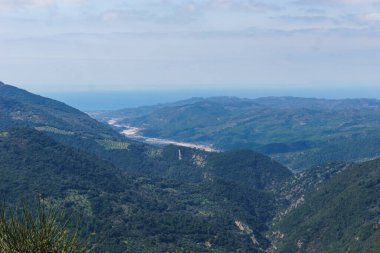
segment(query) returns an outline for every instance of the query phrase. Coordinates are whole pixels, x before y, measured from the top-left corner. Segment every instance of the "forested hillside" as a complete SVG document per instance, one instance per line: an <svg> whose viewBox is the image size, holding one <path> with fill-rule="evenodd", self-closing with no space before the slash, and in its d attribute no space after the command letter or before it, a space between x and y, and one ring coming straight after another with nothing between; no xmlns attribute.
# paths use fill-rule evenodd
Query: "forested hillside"
<svg viewBox="0 0 380 253"><path fill-rule="evenodd" d="M90 118L85 114L61 103L34 95L10 86L1 84L0 105L0 194L9 206L24 199L31 205L37 197L42 198L43 205L61 209L79 221L82 237L90 237L96 252L268 252L378 252L380 248L379 175L380 159L361 163L339 162L320 165L295 174L272 158L249 149L241 149L222 152L210 152L171 145L167 146L153 146L125 138L109 127ZM315 164L330 160L339 160L344 152L347 160L375 156L378 145L375 133L367 129L376 129L378 120L373 114L377 109L376 100L338 102L333 106L335 114L342 108L349 111L346 116L337 116L335 124L344 117L363 116L360 128L356 122L343 134L335 130L324 136L312 131L309 137L321 136L329 142L319 147L307 147L310 141L294 144L297 150L300 146L307 148L299 153L288 150L284 153L272 144L264 147L277 150L272 156L280 159L292 159L297 155L297 163ZM287 110L307 106L309 100L290 100L282 106ZM231 108L245 108L250 100L231 99L226 115ZM201 99L191 99L172 106L191 106L205 100ZM278 107L273 99L256 100L268 107ZM154 107L141 108L141 115L146 116ZM368 103L368 108L357 111L358 104ZM321 109L326 110L326 101L319 101ZM207 117L208 111L204 108L198 113ZM214 114L218 114L221 109L215 108ZM331 141L329 136L335 136L335 141ZM362 115L367 109L367 117ZM214 101L223 102L225 98Z"/></svg>
<svg viewBox="0 0 380 253"><path fill-rule="evenodd" d="M32 128L49 135L59 142L74 147L78 148L86 152L92 153L105 159L109 159L116 163L125 167L120 158L109 153L113 150L127 150L130 143L136 143L127 139L107 125L99 122L93 119L86 114L61 102L39 96L13 86L0 83L0 131L17 127L25 127Z"/></svg>
<svg viewBox="0 0 380 253"><path fill-rule="evenodd" d="M325 175L338 171L337 175L328 179L321 177L321 181L327 181L311 187L299 197L297 207L281 218L279 222L274 226L272 235L279 252L371 252L375 253L380 251L380 159L354 165L331 165L325 171Z"/></svg>
<svg viewBox="0 0 380 253"><path fill-rule="evenodd" d="M233 251L250 252L269 246L269 242L264 235L267 225L274 213L274 198L272 194L259 191L239 184L218 179L188 184L164 180L130 176L108 163L93 156L62 145L41 133L35 131L19 129L2 132L0 139L0 191L5 200L11 202L22 197L31 199L41 193L47 204L57 206L71 210L80 217L84 234L96 233L97 252L168 252L188 250L199 252L229 252Z"/></svg>
<svg viewBox="0 0 380 253"><path fill-rule="evenodd" d="M37 127L43 130L69 135L76 133L80 133L95 136L107 136L111 137L115 136L115 132L109 127L94 120L84 113L63 103L33 94L21 89L6 84L0 83L0 129L18 126L23 127L21 126Z"/></svg>
<svg viewBox="0 0 380 253"><path fill-rule="evenodd" d="M196 183L218 179L226 180L249 187L259 189L265 189L285 181L293 174L285 167L268 157L249 150L240 150L218 153L207 152L199 150L176 146L172 145L160 148L147 146L148 145L131 144L129 150L113 150L108 152L110 161L116 161L119 167L135 174L140 174L170 179L182 182Z"/></svg>
<svg viewBox="0 0 380 253"><path fill-rule="evenodd" d="M212 145L216 148L221 150L248 148L270 155L277 160L297 170L334 161L351 161L372 158L380 155L378 147L380 143L380 120L378 116L380 112L380 101L372 99L352 99L338 100L316 99L285 97L273 97L254 99L242 99L231 97L216 97L214 98L196 98L169 104L138 108L134 108L111 112L102 112L90 113L96 118L104 121L115 119L121 124L129 125L140 129L139 133L145 136L163 138Z"/></svg>

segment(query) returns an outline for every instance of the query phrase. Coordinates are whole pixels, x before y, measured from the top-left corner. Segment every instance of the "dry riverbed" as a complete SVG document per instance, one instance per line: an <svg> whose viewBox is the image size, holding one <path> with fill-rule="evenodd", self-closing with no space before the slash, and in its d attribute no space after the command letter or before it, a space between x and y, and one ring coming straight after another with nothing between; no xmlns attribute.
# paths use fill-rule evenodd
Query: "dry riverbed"
<svg viewBox="0 0 380 253"><path fill-rule="evenodd" d="M210 152L216 152L219 150L214 149L211 145L207 145L191 143L165 139L157 138L146 137L141 135L140 133L140 129L136 127L133 127L129 125L120 123L118 119L112 119L107 122L107 123L112 126L121 129L121 133L127 137L133 139L145 142L146 143L158 145L173 145L186 147L198 149Z"/></svg>

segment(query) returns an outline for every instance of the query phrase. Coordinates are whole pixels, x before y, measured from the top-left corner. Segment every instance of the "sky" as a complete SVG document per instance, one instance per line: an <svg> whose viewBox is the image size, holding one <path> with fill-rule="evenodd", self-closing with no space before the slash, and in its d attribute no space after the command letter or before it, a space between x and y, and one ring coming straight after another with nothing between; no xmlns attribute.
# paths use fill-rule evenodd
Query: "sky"
<svg viewBox="0 0 380 253"><path fill-rule="evenodd" d="M164 89L199 89L236 88L243 89L326 88L343 89L347 88L368 89L380 87L380 0L137 0L0 0L0 80L32 91L43 92Z"/></svg>

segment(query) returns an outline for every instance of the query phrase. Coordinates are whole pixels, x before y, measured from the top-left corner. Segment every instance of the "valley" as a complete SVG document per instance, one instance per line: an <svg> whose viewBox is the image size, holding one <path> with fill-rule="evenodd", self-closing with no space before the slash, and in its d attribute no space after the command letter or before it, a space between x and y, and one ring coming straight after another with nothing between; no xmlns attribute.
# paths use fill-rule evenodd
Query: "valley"
<svg viewBox="0 0 380 253"><path fill-rule="evenodd" d="M352 101L344 102L318 101L325 110L335 103L334 107L343 108L347 116L330 116L334 123L324 124L308 135L308 140L283 144L247 147L243 144L220 151L212 146L192 143L206 143L200 126L182 131L183 125L193 123L200 124L200 118L194 118L193 107L200 106L199 114L215 123L212 128L223 130L243 126L253 118L251 114L244 120L234 117L237 110L255 102L232 98L212 98L217 106L198 98L177 102L170 112L156 114L157 106L113 112L99 112L90 115L105 122L99 122L82 112L59 102L33 94L3 83L0 87L0 193L11 207L23 196L33 207L35 196L41 197L45 206L60 208L79 221L81 238L91 238L92 252L108 253L137 252L145 253L168 252L235 252L298 253L353 252L377 253L380 249L380 198L379 159L375 157L379 146L376 138L378 101ZM294 107L306 107L309 102L297 99L271 98L266 114L257 116L265 123L274 109L270 105L285 99L290 111L286 118L300 127L297 137L310 130L302 127L321 123L305 109L303 119ZM146 120L139 122L141 117L157 117L164 122L173 114L186 109L191 107L191 113L177 114L175 118L180 121L167 131L177 129L174 136L189 135L183 141L166 138L164 134L154 137ZM291 161L298 152L304 156L313 149L316 162L309 159L301 172L294 172L282 164L277 156L286 154ZM283 116L278 115L260 127L264 133L260 138L272 141L278 137L278 128ZM228 115L232 111L229 122L222 120L220 115ZM335 155L329 158L322 158L327 152ZM221 121L228 122L229 126L220 127ZM344 124L334 117L345 117ZM166 105L160 105L161 110L169 110ZM296 133L290 127L287 133ZM326 130L330 126L330 132L318 133ZM289 137L283 134L283 142ZM360 116L360 122L353 120ZM221 114L220 103L224 106ZM336 125L341 130L333 130ZM267 154L258 152L265 150Z"/></svg>
<svg viewBox="0 0 380 253"><path fill-rule="evenodd" d="M0 0L0 253L380 253L380 0L291 0L285 1L243 0Z"/></svg>
<svg viewBox="0 0 380 253"><path fill-rule="evenodd" d="M196 98L160 105L90 113L94 118L103 122L117 117L119 123L132 126L139 130L139 134L147 138L164 139L169 138L177 142L198 143L205 145L211 145L216 150L226 150L248 148L268 155L292 169L297 171L335 161L357 161L375 158L380 155L378 147L380 143L380 101L375 99L349 99L335 100L291 97L270 97L254 99L248 99L233 97L211 97L209 98Z"/></svg>
<svg viewBox="0 0 380 253"><path fill-rule="evenodd" d="M141 129L140 129L136 127L132 127L129 125L121 123L119 123L118 119L110 119L107 123L111 126L115 127L121 131L120 133L129 138L149 144L156 145L174 145L182 147L186 147L191 148L203 150L209 152L216 152L219 151L215 149L210 145L205 145L192 143L182 142L166 139L147 137L140 135Z"/></svg>

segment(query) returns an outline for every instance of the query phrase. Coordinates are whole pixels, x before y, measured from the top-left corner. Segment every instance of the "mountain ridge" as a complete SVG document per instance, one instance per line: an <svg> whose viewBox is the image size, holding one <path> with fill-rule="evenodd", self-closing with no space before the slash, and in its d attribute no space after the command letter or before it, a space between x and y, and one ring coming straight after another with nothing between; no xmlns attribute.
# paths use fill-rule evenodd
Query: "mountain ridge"
<svg viewBox="0 0 380 253"><path fill-rule="evenodd" d="M379 156L379 151L376 147L380 141L380 121L378 117L380 110L380 100L372 99L348 99L338 100L291 97L270 97L254 99L244 99L224 97L213 97L195 101L178 105L172 103L155 107L128 109L123 111L92 113L93 117L104 122L116 118L120 124L128 125L139 129L139 134L147 137L169 139L207 145L213 145L216 149L223 150L246 148L253 149L271 156L282 163L296 170L301 170L306 168L340 160L353 161ZM355 152L355 146L361 146L364 152Z"/></svg>
<svg viewBox="0 0 380 253"><path fill-rule="evenodd" d="M337 171L336 175L326 179L324 183L315 185L307 190L302 197L302 201L298 203L298 206L284 216L277 222L273 229L273 233L278 251L273 252L379 252L380 246L380 159L375 159L370 161L358 164L351 164Z"/></svg>
<svg viewBox="0 0 380 253"><path fill-rule="evenodd" d="M270 193L250 189L232 182L227 182L216 178L197 183L183 183L171 180L130 175L93 155L66 146L55 141L44 133L29 129L12 129L0 136L0 193L5 196L7 201L11 202L21 196L32 200L37 193L44 197L44 203L73 211L79 215L84 234L95 233L95 238L98 242L97 252L168 252L188 250L196 252L230 252L238 249L243 252L260 252L259 248L269 246L269 242L264 233L267 229L267 223L274 214L274 198ZM248 233L241 232L235 222L250 229ZM251 243L253 237L257 243ZM108 240L102 241L102 236Z"/></svg>
<svg viewBox="0 0 380 253"><path fill-rule="evenodd" d="M25 90L9 85L3 84L0 88L0 109L2 120L2 125L8 124L10 126L16 125L21 126L37 127L44 126L48 123L50 127L54 127L65 130L74 131L79 131L95 135L100 133L107 134L111 136L119 135L109 127L94 120L84 113L61 102L33 94Z"/></svg>
<svg viewBox="0 0 380 253"><path fill-rule="evenodd" d="M22 90L7 88L8 92L16 91L13 97L0 92L0 185L0 192L10 203L22 195L30 199L37 193L43 194L45 204L61 208L79 215L83 235L94 233L97 244L96 252L204 252L304 252L308 253L337 252L378 252L380 231L379 191L380 181L380 159L360 163L342 162L323 165L294 174L274 159L248 149L233 150L216 153L170 145L164 147L152 146L126 139L113 130L60 103L29 95ZM58 106L57 114L62 110L71 121L57 122L49 117L41 117L37 125L33 115L44 115L50 103ZM377 110L377 101L366 101L370 113L359 119L364 122L376 123L371 110ZM223 108L212 108L215 113L238 110L245 102L235 104L234 100ZM354 152L369 156L373 150L366 148L362 138L362 146L350 145ZM336 143L329 143L329 152L347 151ZM197 111L206 116L204 109L215 104L208 102L198 106ZM84 128L76 121L78 117L91 125ZM306 142L292 143L294 149L310 144ZM266 103L275 107L282 107L269 98ZM109 136L95 132L99 128L110 132ZM23 117L21 122L13 118L15 112ZM346 101L354 113L357 105ZM302 113L315 112L309 108L303 108ZM343 128L351 128L352 124L343 123ZM26 104L21 103L23 96L27 96ZM375 140L369 144L379 147ZM354 136L349 135L348 141L354 140ZM192 106L181 105L180 108L188 108ZM222 104L224 98L216 100ZM297 100L297 106L304 107Z"/></svg>

